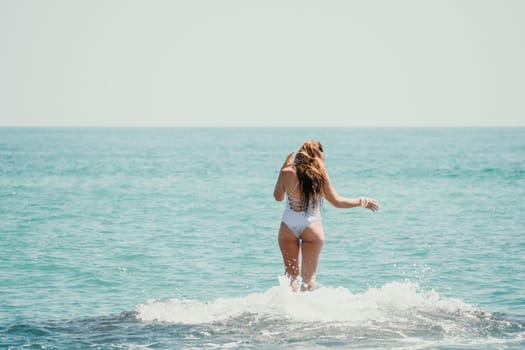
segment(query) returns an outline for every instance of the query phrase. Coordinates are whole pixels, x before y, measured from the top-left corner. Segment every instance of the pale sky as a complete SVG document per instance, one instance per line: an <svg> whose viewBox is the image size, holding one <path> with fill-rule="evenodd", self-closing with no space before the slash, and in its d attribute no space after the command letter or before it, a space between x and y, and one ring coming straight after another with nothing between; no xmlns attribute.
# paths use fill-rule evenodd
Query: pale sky
<svg viewBox="0 0 525 350"><path fill-rule="evenodd" d="M101 0L78 1L72 0L0 0L0 126L525 126L525 1L495 0L435 0L290 1L210 0L163 1Z"/></svg>

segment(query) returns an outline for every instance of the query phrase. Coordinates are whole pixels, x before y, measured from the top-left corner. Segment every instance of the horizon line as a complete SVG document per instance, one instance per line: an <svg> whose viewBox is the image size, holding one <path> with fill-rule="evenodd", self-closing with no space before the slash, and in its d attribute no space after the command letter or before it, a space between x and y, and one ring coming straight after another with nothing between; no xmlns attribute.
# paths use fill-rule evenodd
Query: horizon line
<svg viewBox="0 0 525 350"><path fill-rule="evenodd" d="M309 126L281 125L0 125L0 128L131 128L129 129L149 128L156 129L161 128L200 129L209 129L213 128L220 129L232 128L247 129L270 129L274 128L321 129L346 128L394 128L466 128L525 128L525 124L521 125L352 125L328 125L319 126L313 125Z"/></svg>

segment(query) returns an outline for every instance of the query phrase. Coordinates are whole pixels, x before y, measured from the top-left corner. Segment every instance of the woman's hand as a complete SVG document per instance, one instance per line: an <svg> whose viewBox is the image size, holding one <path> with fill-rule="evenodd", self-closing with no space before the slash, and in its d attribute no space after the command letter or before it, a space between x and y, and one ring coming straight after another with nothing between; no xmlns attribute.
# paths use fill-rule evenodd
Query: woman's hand
<svg viewBox="0 0 525 350"><path fill-rule="evenodd" d="M289 153L286 159L281 168L281 170L285 168L293 165L294 152L293 151Z"/></svg>
<svg viewBox="0 0 525 350"><path fill-rule="evenodd" d="M361 207L369 209L374 212L378 211L380 208L379 202L375 199L373 198L369 198L364 197L360 198L360 205Z"/></svg>

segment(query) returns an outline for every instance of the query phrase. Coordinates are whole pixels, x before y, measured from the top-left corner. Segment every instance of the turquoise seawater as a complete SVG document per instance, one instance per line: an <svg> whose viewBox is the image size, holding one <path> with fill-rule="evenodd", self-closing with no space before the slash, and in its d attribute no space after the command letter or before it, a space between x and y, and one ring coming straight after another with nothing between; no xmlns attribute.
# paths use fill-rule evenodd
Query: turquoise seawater
<svg viewBox="0 0 525 350"><path fill-rule="evenodd" d="M424 349L525 349L525 128L500 128L198 129L158 128L0 128L0 348L19 349L359 349L383 348ZM337 192L348 197L368 196L377 198L383 207L376 214L361 208L336 209L325 203L322 214L326 237L318 272L319 288L312 293L292 293L286 285L276 236L284 204L273 199L273 187L284 157L310 137L322 141L326 155L326 165Z"/></svg>

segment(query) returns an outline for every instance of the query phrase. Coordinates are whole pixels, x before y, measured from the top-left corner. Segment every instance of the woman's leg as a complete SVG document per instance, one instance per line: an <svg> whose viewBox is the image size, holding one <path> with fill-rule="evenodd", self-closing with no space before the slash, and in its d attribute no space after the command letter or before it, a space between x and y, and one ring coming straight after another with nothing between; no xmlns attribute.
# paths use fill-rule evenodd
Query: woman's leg
<svg viewBox="0 0 525 350"><path fill-rule="evenodd" d="M302 255L301 274L302 281L301 290L304 291L310 291L314 289L316 285L315 278L316 280L316 273L320 254L324 241L324 233L322 224L319 222L308 226L303 232L300 237L302 241L301 248Z"/></svg>
<svg viewBox="0 0 525 350"><path fill-rule="evenodd" d="M295 292L298 288L297 283L297 278L299 270L299 264L298 260L299 256L299 240L284 223L281 223L279 231L278 239L280 248L282 254L285 267L285 271L286 275L290 278L290 285Z"/></svg>

